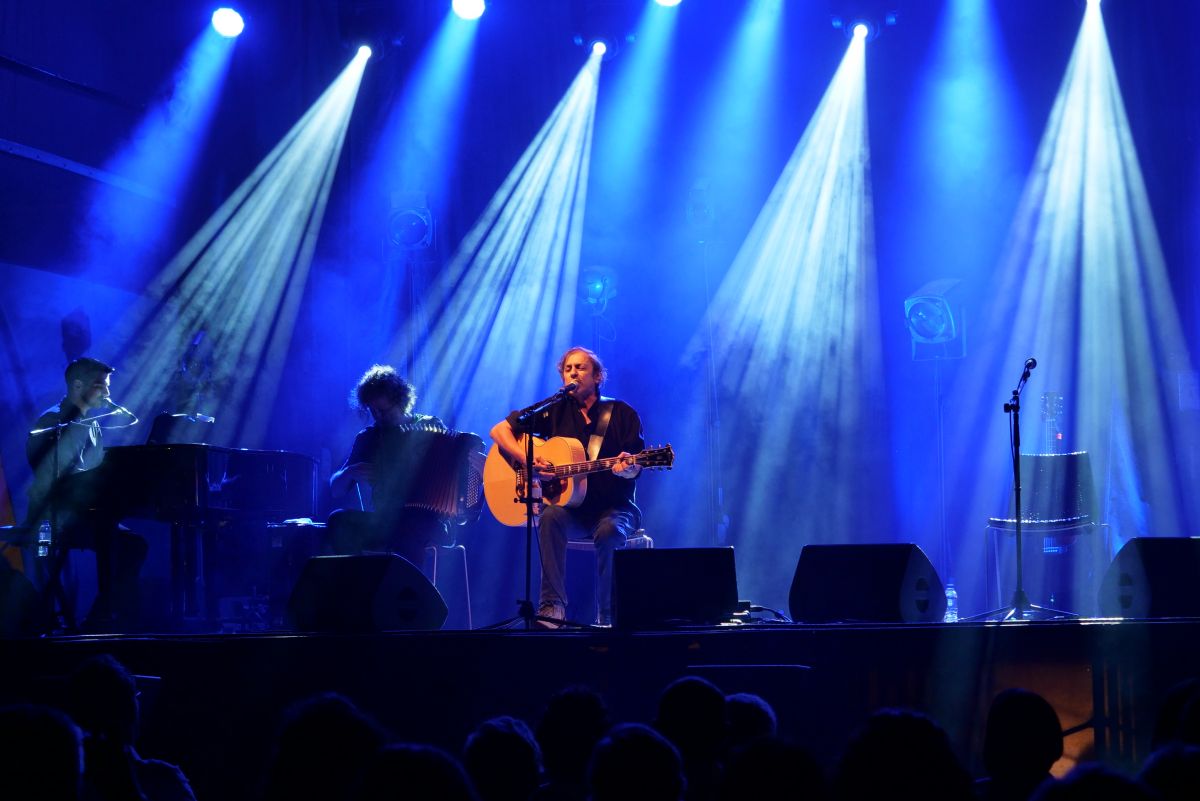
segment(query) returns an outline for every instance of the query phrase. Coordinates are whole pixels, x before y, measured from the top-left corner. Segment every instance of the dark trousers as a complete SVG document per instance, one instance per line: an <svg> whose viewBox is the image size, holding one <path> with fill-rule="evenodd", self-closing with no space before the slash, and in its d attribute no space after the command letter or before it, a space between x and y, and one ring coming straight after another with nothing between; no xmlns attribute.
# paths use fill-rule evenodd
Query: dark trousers
<svg viewBox="0 0 1200 801"><path fill-rule="evenodd" d="M612 577L613 550L624 547L627 539L636 532L637 522L633 514L627 511L610 510L594 519L587 519L564 507L548 506L543 509L539 520L538 541L542 575L539 597L539 606L553 605L566 606L567 600L565 581L567 543L569 539L592 539L595 546L597 569L597 588L598 622L608 625L611 621Z"/></svg>
<svg viewBox="0 0 1200 801"><path fill-rule="evenodd" d="M387 551L399 554L419 568L423 565L426 546L445 543L448 539L446 523L434 513L418 509L406 509L396 514L339 509L331 513L327 521L327 533L330 546L334 554L352 554Z"/></svg>
<svg viewBox="0 0 1200 801"><path fill-rule="evenodd" d="M97 595L84 625L90 630L100 632L136 629L140 623L140 573L150 548L145 538L119 525L112 519L76 517L64 525L58 545L61 550L72 549L92 550L96 553L97 576ZM49 580L58 581L59 577L55 574Z"/></svg>

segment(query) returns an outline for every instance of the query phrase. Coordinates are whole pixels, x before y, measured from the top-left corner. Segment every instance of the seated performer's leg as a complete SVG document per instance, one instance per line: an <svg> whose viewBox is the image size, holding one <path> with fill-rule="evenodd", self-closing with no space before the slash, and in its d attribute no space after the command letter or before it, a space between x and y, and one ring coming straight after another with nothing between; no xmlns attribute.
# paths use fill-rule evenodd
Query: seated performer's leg
<svg viewBox="0 0 1200 801"><path fill-rule="evenodd" d="M373 513L356 510L338 509L331 513L327 519L326 532L330 549L334 555L354 555L366 550L374 537L375 527Z"/></svg>
<svg viewBox="0 0 1200 801"><path fill-rule="evenodd" d="M136 628L140 620L140 572L150 547L144 538L110 520L92 520L74 525L64 534L67 546L94 550L96 554L97 578L97 596L87 617L86 627L92 631L118 631Z"/></svg>
<svg viewBox="0 0 1200 801"><path fill-rule="evenodd" d="M567 540L571 531L575 526L570 511L559 506L544 506L541 513L538 530L538 541L541 570L541 580L538 607L538 613L547 617L564 619L567 600L565 581Z"/></svg>
<svg viewBox="0 0 1200 801"><path fill-rule="evenodd" d="M624 547L628 537L635 533L636 527L633 516L626 512L609 512L598 520L593 528L592 533L596 554L597 573L596 578L598 615L597 622L602 625L612 625L612 567L614 550Z"/></svg>
<svg viewBox="0 0 1200 801"><path fill-rule="evenodd" d="M425 549L431 545L437 546L447 541L446 523L435 513L420 509L406 509L392 525L388 537L388 549L404 557L418 568L423 570L425 559Z"/></svg>

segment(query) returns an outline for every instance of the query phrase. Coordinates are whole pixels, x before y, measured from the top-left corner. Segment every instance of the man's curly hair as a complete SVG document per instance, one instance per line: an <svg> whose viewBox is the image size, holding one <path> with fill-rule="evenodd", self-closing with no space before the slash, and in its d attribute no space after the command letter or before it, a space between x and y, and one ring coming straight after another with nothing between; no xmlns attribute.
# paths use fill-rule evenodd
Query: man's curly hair
<svg viewBox="0 0 1200 801"><path fill-rule="evenodd" d="M411 414L418 396L413 385L399 375L393 367L376 364L369 368L360 379L351 394L350 401L352 407L364 412L370 399L383 397L400 407L405 416Z"/></svg>

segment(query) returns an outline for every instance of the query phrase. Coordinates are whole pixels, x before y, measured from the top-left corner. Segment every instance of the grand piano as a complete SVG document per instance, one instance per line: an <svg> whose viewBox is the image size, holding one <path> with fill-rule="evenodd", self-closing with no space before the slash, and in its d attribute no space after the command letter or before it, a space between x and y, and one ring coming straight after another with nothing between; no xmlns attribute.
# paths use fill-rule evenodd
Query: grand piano
<svg viewBox="0 0 1200 801"><path fill-rule="evenodd" d="M171 523L171 614L178 623L191 617L215 621L217 599L211 589L215 569L215 539L218 529L237 523L265 523L312 516L316 508L316 461L310 456L291 452L238 449L199 444L165 444L109 447L99 468L72 475L63 488L71 503L115 520L148 519Z"/></svg>

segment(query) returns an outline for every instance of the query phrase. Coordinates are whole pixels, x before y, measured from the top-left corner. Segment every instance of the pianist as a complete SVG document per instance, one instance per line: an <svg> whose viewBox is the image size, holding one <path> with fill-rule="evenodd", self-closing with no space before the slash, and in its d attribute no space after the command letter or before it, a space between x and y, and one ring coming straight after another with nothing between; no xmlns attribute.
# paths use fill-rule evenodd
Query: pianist
<svg viewBox="0 0 1200 801"><path fill-rule="evenodd" d="M119 521L95 509L95 501L86 491L86 483L76 477L99 466L104 456L101 425L92 412L108 405L112 367L95 359L84 357L72 360L65 370L66 395L58 404L45 411L32 426L26 445L26 454L34 476L28 492L28 507L24 525L35 530L44 519L52 522L58 547L90 549L96 552L98 593L84 626L89 631L120 631L136 627L138 612L138 576L148 550L145 539L117 525Z"/></svg>
<svg viewBox="0 0 1200 801"><path fill-rule="evenodd" d="M406 505L414 483L420 480L422 454L411 452L412 440L403 434L414 431L445 431L445 425L438 418L413 412L416 396L415 388L390 366L374 365L362 376L351 394L351 405L372 418L372 423L357 434L346 462L330 477L332 495L351 499L346 508L335 510L328 519L328 533L334 553L346 554L387 551L397 553L419 567L423 564L425 546L445 541L447 534L447 522L435 512Z"/></svg>

